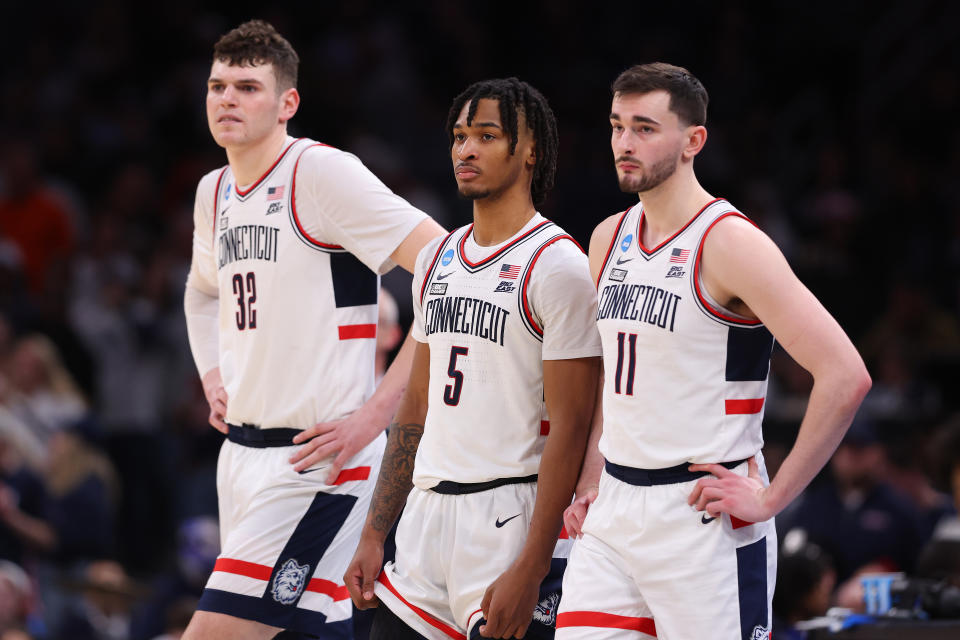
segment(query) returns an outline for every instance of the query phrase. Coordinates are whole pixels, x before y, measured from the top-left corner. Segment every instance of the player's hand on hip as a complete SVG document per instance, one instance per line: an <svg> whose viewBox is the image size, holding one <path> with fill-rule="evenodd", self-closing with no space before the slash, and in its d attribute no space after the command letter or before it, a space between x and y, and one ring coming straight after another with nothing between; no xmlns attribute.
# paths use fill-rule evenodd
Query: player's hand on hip
<svg viewBox="0 0 960 640"><path fill-rule="evenodd" d="M345 464L355 455L371 442L383 429L387 422L378 419L374 412L365 405L344 419L332 422L319 423L298 434L293 440L294 444L305 444L288 459L294 466L295 471L300 472L334 455L326 480L327 484L333 484Z"/></svg>
<svg viewBox="0 0 960 640"><path fill-rule="evenodd" d="M540 581L531 577L531 572L513 564L486 589L481 605L481 610L486 621L479 629L481 636L495 638L521 638L525 635L538 600Z"/></svg>
<svg viewBox="0 0 960 640"><path fill-rule="evenodd" d="M378 543L361 538L359 545L344 576L344 582L356 607L362 610L378 606L379 601L374 592L375 581L381 570L383 563L383 545Z"/></svg>
<svg viewBox="0 0 960 640"><path fill-rule="evenodd" d="M201 380L204 394L210 408L209 423L219 431L225 434L228 433L228 427L225 421L225 417L227 410L228 397L223 384L219 367L215 367L202 376Z"/></svg>
<svg viewBox="0 0 960 640"><path fill-rule="evenodd" d="M563 514L563 518L564 526L568 535L573 538L581 538L583 531L583 526L589 507L596 498L598 494L598 488L590 488L585 493L574 500L571 505L566 508Z"/></svg>
<svg viewBox="0 0 960 640"><path fill-rule="evenodd" d="M748 459L748 476L742 476L719 464L694 464L687 468L691 471L705 471L711 474L698 480L688 498L688 504L693 505L697 511L706 511L710 516L717 517L721 512L749 522L762 522L773 516L766 504L766 489L755 457Z"/></svg>

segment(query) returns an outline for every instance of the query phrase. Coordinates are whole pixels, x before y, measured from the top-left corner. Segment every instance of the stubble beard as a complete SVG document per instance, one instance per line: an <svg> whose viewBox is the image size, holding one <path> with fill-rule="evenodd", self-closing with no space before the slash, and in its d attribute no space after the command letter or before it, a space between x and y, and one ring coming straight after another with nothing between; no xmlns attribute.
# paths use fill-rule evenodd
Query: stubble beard
<svg viewBox="0 0 960 640"><path fill-rule="evenodd" d="M619 185L621 190L626 193L642 193L652 190L670 178L676 171L679 158L679 154L673 156L669 156L657 162L639 176L626 174L619 175Z"/></svg>

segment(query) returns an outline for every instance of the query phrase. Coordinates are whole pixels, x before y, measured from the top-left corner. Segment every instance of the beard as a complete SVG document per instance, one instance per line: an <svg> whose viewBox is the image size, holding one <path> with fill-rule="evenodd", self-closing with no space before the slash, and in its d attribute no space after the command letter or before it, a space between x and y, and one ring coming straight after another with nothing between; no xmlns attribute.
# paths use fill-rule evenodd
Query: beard
<svg viewBox="0 0 960 640"><path fill-rule="evenodd" d="M480 200L489 197L493 192L489 189L478 188L468 185L458 188L458 192L461 197L467 200Z"/></svg>
<svg viewBox="0 0 960 640"><path fill-rule="evenodd" d="M649 170L645 170L639 175L619 175L619 185L621 190L626 193L641 193L649 191L657 187L673 175L676 171L680 153L666 157L654 163Z"/></svg>

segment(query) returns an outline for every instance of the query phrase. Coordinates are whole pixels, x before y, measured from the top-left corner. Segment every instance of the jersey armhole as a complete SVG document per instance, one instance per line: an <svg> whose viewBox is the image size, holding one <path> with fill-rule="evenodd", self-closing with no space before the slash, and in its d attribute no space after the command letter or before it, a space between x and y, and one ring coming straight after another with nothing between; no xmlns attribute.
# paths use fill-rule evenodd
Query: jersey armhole
<svg viewBox="0 0 960 640"><path fill-rule="evenodd" d="M597 276L595 287L599 290L599 283L608 264L614 248L622 230L625 221L630 209L628 209L622 212L621 217L617 224L616 228L606 253L602 264Z"/></svg>
<svg viewBox="0 0 960 640"><path fill-rule="evenodd" d="M548 240L538 248L530 260L523 278L520 289L520 304L522 312L522 317L528 329L532 331L540 340L543 336L543 328L536 322L530 309L527 294L530 280L530 276L540 256L547 247L560 240L570 240L582 253L583 250L573 237L567 234L558 235Z"/></svg>
<svg viewBox="0 0 960 640"><path fill-rule="evenodd" d="M424 279L422 283L419 297L420 299L420 304L422 305L427 285L435 269L436 264L444 249L447 245L453 235L458 230L455 230L448 233L447 235L440 244L427 270L424 275Z"/></svg>
<svg viewBox="0 0 960 640"><path fill-rule="evenodd" d="M724 322L740 326L753 327L762 325L761 320L750 320L743 317L736 317L730 314L729 310L724 309L708 298L708 294L701 288L700 264L706 239L709 233L716 224L727 217L739 217L756 226L756 224L745 215L737 211L729 211L720 215L713 221L708 226L701 237L698 245L691 276L696 297L700 308L709 315Z"/></svg>

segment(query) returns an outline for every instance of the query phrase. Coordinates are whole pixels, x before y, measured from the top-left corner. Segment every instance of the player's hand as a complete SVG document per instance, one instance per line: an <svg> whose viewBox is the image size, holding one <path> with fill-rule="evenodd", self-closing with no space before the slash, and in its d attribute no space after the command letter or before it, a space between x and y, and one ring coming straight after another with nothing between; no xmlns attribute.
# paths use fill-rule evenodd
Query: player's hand
<svg viewBox="0 0 960 640"><path fill-rule="evenodd" d="M387 426L390 416L384 415L368 402L346 418L332 422L319 423L298 434L293 439L294 444L305 443L288 459L294 466L295 471L300 472L323 461L332 455L336 456L330 466L326 483L333 484L345 464L356 454L371 442Z"/></svg>
<svg viewBox="0 0 960 640"><path fill-rule="evenodd" d="M481 636L495 638L523 638L531 621L534 609L538 601L540 580L535 578L535 573L513 564L486 589L480 608L486 621L479 629Z"/></svg>
<svg viewBox="0 0 960 640"><path fill-rule="evenodd" d="M581 537L583 532L582 529L589 507L597 497L598 493L598 488L590 488L582 495L577 497L565 510L563 514L563 520L566 531L569 536L576 539Z"/></svg>
<svg viewBox="0 0 960 640"><path fill-rule="evenodd" d="M362 610L378 606L379 601L374 592L374 583L382 568L384 551L381 543L361 538L359 545L344 576L344 580L354 604L358 609Z"/></svg>
<svg viewBox="0 0 960 640"><path fill-rule="evenodd" d="M711 516L716 517L722 512L748 522L763 522L774 515L766 505L766 488L760 475L755 457L748 459L748 473L746 477L739 475L719 464L695 464L688 467L690 471L706 471L713 475L698 480L688 498L688 504L693 505L699 511L705 511Z"/></svg>
<svg viewBox="0 0 960 640"><path fill-rule="evenodd" d="M228 396L224 388L219 367L215 367L206 373L201 380L204 394L210 408L209 423L220 432L227 434L229 430L225 420L225 416L227 409Z"/></svg>

